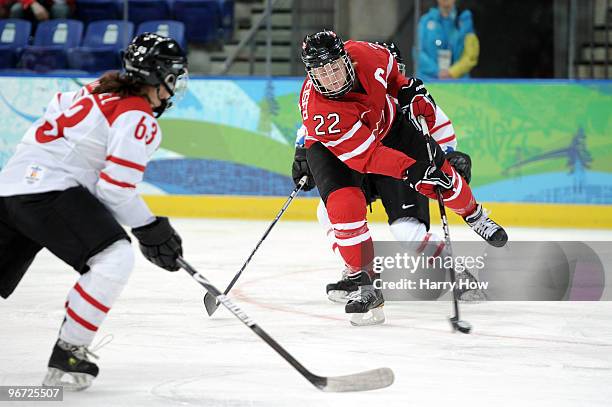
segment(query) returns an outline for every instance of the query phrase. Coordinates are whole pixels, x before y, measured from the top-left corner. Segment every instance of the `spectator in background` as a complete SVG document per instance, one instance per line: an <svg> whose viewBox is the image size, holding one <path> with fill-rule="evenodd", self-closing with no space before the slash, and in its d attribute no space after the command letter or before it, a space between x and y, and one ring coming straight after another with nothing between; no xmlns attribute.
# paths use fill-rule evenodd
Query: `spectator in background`
<svg viewBox="0 0 612 407"><path fill-rule="evenodd" d="M438 7L433 7L420 18L418 29L418 64L416 76L424 80L439 79L456 79L469 77L469 72L477 65L479 54L479 42L474 30L472 14L469 10L458 11L455 5L456 0L437 0Z"/></svg>
<svg viewBox="0 0 612 407"><path fill-rule="evenodd" d="M9 7L11 4L12 3L11 0L0 0L0 19L8 18L9 14Z"/></svg>
<svg viewBox="0 0 612 407"><path fill-rule="evenodd" d="M64 18L69 18L71 14L71 8L66 0L18 0L10 7L9 18L18 18L30 20L35 23L51 19Z"/></svg>

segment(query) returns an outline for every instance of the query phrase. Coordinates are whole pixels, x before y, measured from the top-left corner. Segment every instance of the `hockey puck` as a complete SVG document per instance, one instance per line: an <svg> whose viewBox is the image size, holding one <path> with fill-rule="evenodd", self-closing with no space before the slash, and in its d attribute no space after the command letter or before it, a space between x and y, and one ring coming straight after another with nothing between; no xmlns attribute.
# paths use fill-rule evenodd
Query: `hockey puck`
<svg viewBox="0 0 612 407"><path fill-rule="evenodd" d="M449 320L453 329L453 331L458 331L465 334L469 334L470 333L472 328L471 324L465 321L461 320L457 320L454 318L449 318Z"/></svg>

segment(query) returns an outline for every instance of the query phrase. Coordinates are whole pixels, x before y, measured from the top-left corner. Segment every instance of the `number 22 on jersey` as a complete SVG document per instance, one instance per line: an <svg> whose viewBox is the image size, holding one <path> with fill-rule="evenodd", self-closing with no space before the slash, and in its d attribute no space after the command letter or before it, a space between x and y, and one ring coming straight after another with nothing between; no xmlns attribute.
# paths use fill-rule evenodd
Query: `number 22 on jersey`
<svg viewBox="0 0 612 407"><path fill-rule="evenodd" d="M322 131L321 128L325 126L326 121L323 115L317 114L313 116L313 119L317 121L318 123L315 128L316 135L335 134L342 132L340 129L336 129L335 126L339 123L340 119L339 115L336 113L329 113L327 116L328 123L327 127L327 131Z"/></svg>

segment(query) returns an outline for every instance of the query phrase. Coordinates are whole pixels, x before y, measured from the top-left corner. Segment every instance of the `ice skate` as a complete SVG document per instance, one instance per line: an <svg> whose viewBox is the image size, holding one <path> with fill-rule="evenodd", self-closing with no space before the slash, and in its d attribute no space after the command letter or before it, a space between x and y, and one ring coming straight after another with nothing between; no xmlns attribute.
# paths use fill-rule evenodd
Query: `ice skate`
<svg viewBox="0 0 612 407"><path fill-rule="evenodd" d="M63 386L65 390L72 391L78 391L86 389L91 385L94 378L98 375L99 369L97 365L89 360L88 356L97 357L84 346L77 346L58 339L53 349L48 365L49 369L47 374L43 381L43 386ZM61 380L65 378L69 379L69 381Z"/></svg>
<svg viewBox="0 0 612 407"><path fill-rule="evenodd" d="M342 273L342 279L335 283L327 284L326 289L327 295L329 300L333 302L340 303L346 303L348 299L349 294L353 292L358 290L358 285L347 277L347 268Z"/></svg>
<svg viewBox="0 0 612 407"><path fill-rule="evenodd" d="M345 307L345 312L350 315L350 324L357 326L375 325L384 323L385 317L383 309L384 303L384 299L381 290L377 289L371 284L367 285L360 285L357 290L350 293L348 297L348 301Z"/></svg>
<svg viewBox="0 0 612 407"><path fill-rule="evenodd" d="M508 237L504 229L494 221L488 217L487 211L483 208L481 204L479 204L473 214L466 217L464 219L469 226L480 236L491 245L495 247L502 247L507 243Z"/></svg>

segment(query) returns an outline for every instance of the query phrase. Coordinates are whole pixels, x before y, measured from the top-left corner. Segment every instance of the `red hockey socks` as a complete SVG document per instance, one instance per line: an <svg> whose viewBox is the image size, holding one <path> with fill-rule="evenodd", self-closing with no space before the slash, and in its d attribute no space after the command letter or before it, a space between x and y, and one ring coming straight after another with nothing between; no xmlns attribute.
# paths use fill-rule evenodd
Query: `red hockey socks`
<svg viewBox="0 0 612 407"><path fill-rule="evenodd" d="M349 276L365 271L371 272L373 257L373 245L366 219L366 204L364 195L360 188L354 187L346 187L333 192L328 196L326 204L327 212L332 225L339 251L347 266L351 272Z"/></svg>

